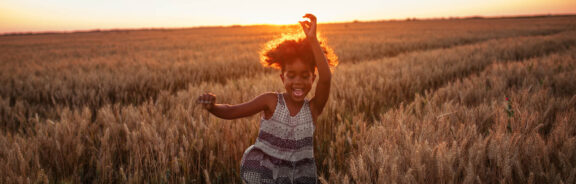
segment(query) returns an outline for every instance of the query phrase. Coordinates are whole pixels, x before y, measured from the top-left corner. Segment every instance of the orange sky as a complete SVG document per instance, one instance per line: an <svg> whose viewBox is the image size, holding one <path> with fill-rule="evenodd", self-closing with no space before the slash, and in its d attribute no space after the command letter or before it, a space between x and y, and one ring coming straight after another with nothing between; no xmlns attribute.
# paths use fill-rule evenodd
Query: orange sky
<svg viewBox="0 0 576 184"><path fill-rule="evenodd" d="M275 1L271 0L98 0L1 0L0 5L0 33L22 32L60 31L124 28L186 27L208 25L265 24L283 24L296 23L304 13L309 12L315 13L319 18L319 22L337 22L357 20L403 19L409 17L425 18L436 17L493 16L527 15L540 14L576 14L576 0L424 0L356 0L339 2L334 0L322 0L310 2L306 0Z"/></svg>

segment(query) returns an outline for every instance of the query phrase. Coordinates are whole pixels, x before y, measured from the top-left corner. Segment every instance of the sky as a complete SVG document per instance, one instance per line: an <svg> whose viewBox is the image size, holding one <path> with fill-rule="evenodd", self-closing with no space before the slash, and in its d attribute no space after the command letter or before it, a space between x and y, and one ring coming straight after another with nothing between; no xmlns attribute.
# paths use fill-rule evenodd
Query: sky
<svg viewBox="0 0 576 184"><path fill-rule="evenodd" d="M503 16L526 15L559 14L576 14L576 0L348 0L344 1L332 0L287 0L283 1L267 0L0 0L0 33L62 31L105 29L169 28L222 25L281 24L290 24L297 23L305 13L311 12L317 16L319 22L345 22L357 20L361 21L416 18L464 17L473 16Z"/></svg>

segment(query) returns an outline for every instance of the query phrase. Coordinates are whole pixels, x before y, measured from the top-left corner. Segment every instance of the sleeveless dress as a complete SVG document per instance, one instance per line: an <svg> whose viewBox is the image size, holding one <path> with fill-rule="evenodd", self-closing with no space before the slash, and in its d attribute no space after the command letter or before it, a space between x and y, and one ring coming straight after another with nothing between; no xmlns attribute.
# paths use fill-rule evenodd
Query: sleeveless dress
<svg viewBox="0 0 576 184"><path fill-rule="evenodd" d="M305 100L303 105L297 115L291 117L289 111L286 105L282 94L278 94L278 101L272 117L268 120L262 118L260 125L259 134L254 144L245 151L241 161L240 176L245 183L267 183L292 184L309 183L313 184L317 182L316 166L314 157L313 142L314 125L309 105L309 101Z"/></svg>

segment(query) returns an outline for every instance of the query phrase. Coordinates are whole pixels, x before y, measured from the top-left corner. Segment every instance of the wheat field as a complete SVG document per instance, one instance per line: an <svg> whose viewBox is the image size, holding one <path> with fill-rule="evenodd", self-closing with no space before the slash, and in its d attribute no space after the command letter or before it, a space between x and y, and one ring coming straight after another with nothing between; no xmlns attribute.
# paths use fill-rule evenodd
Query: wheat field
<svg viewBox="0 0 576 184"><path fill-rule="evenodd" d="M546 16L541 17L368 22L320 24L318 30L339 57L340 64L334 72L330 99L316 126L314 145L320 183L576 183L576 16ZM255 141L259 126L259 116L234 120L223 120L210 115L195 104L196 97L207 90L217 95L217 103L234 104L249 100L264 92L284 90L277 71L261 67L258 53L266 42L288 31L296 30L296 26L263 25L174 29L96 31L59 34L5 35L0 38L0 183L240 183L239 170L240 160L245 149Z"/></svg>

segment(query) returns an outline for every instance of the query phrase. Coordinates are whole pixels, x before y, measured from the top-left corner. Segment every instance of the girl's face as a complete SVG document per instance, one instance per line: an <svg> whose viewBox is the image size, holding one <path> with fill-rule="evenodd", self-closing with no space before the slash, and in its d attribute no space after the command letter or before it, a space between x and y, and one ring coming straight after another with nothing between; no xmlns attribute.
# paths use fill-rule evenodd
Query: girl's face
<svg viewBox="0 0 576 184"><path fill-rule="evenodd" d="M298 59L294 61L285 65L284 67L284 71L281 75L282 80L287 93L290 98L294 101L298 102L302 102L306 96L310 91L312 87L315 77L313 70L307 65L303 62Z"/></svg>

